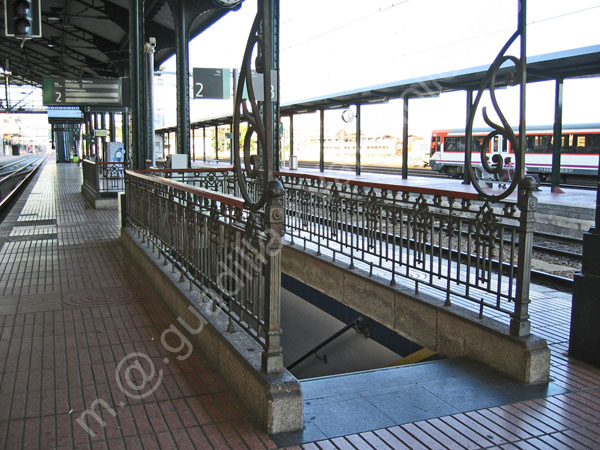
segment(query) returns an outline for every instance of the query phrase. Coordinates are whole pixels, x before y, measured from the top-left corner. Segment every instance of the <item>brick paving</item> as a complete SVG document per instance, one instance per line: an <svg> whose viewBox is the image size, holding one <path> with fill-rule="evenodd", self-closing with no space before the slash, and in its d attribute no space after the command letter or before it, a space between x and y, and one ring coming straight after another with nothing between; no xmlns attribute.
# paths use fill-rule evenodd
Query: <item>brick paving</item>
<svg viewBox="0 0 600 450"><path fill-rule="evenodd" d="M79 448L275 448L274 442L252 424L252 420L210 366L196 353L181 362L162 346L159 336L174 320L123 253L119 243L118 217L115 210L91 210L79 193L81 180L77 166L48 163L23 200L0 226L0 352L0 449ZM549 397L462 413L291 447L309 449L433 449L442 448L565 449L600 448L600 371L565 356L568 344L568 307L561 301L549 304L554 309L535 325L535 332L547 338L552 352L551 378L569 392ZM128 396L118 384L117 368L125 356L135 352L146 355L162 378L154 391L139 399ZM88 432L77 422L82 413L93 405L106 426L87 415ZM539 298L549 298L548 293L539 292Z"/></svg>
<svg viewBox="0 0 600 450"><path fill-rule="evenodd" d="M39 177L28 188L29 193L5 220L3 227L7 234L0 252L0 449L99 448L275 448L271 438L256 428L233 394L226 389L216 372L196 353L181 362L161 345L160 334L174 322L156 294L148 289L142 277L125 257L118 240L119 234L117 210L92 210L80 195L81 179L76 166L48 162ZM135 352L148 355L162 380L150 395L138 400L125 395L117 382L116 367L125 356ZM95 403L94 410L107 426L87 414L83 423L88 426L89 434L78 422L82 412L91 408L98 399L107 403Z"/></svg>

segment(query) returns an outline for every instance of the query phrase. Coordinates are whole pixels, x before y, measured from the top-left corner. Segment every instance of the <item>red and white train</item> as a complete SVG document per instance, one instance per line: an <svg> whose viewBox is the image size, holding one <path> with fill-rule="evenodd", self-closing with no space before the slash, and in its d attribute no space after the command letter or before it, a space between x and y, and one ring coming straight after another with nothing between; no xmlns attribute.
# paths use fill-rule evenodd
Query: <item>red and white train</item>
<svg viewBox="0 0 600 450"><path fill-rule="evenodd" d="M563 179L568 175L579 176L597 176L600 150L600 123L563 124L560 172ZM463 173L465 154L465 129L439 129L432 132L430 156L430 165L432 169L457 177ZM537 173L542 180L551 176L552 169L553 131L553 126L535 126L527 126L527 139L526 162L528 173ZM496 136L490 143L486 152L491 161L491 154L500 153L505 159L509 157L515 162L514 153L509 141L500 136ZM484 137L491 132L491 128L473 128L472 159L474 165L481 165L481 149Z"/></svg>

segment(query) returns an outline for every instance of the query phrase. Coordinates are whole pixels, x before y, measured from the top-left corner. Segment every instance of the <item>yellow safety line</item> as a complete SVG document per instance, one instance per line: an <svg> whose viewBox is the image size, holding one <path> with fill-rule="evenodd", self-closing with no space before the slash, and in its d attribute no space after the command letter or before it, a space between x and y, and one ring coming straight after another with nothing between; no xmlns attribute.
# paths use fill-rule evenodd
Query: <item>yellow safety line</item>
<svg viewBox="0 0 600 450"><path fill-rule="evenodd" d="M438 353L427 348L423 348L407 356L395 363L389 365L388 367L400 366L404 365L413 364L420 362Z"/></svg>

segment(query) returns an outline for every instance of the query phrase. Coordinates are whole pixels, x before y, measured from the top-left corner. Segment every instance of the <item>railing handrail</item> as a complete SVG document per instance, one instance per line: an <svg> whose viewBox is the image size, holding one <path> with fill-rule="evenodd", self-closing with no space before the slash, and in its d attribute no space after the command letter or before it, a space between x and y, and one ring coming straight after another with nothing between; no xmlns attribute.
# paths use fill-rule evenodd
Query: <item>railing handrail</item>
<svg viewBox="0 0 600 450"><path fill-rule="evenodd" d="M217 168L211 168L207 167L197 168L175 169L169 168L141 169L136 170L137 173L187 173L210 172L225 172L234 170L232 166Z"/></svg>
<svg viewBox="0 0 600 450"><path fill-rule="evenodd" d="M243 209L245 205L244 201L240 198L231 195L218 193L210 190L196 187L176 181L159 177L144 175L141 171L125 170L127 175L132 176L175 188L176 189L203 197L218 201L236 208Z"/></svg>
<svg viewBox="0 0 600 450"><path fill-rule="evenodd" d="M104 162L100 161L101 162L95 162L95 164L100 165L125 165L125 162L116 162L108 161Z"/></svg>
<svg viewBox="0 0 600 450"><path fill-rule="evenodd" d="M336 177L325 175L313 174L302 172L280 171L275 171L273 174L280 177L285 176L297 178L305 178L330 182L341 183L368 188L372 188L390 191L416 193L416 194L439 195L447 197L469 200L479 200L479 195L475 192L456 191L447 189L431 188L417 186L403 185L357 180L351 178L342 176ZM144 169L135 171L138 173L186 173L213 172L224 173L229 171L233 171L233 166L227 166L225 167L212 168L207 167L186 169Z"/></svg>

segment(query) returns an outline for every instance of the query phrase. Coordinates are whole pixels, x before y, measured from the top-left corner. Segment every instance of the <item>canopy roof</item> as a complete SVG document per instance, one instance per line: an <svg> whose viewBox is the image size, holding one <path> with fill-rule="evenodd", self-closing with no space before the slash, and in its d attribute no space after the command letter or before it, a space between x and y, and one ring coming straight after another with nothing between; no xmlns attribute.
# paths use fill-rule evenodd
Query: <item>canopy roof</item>
<svg viewBox="0 0 600 450"><path fill-rule="evenodd" d="M90 77L120 77L126 75L129 64L129 0L42 0L42 37L27 40L21 48L21 41L4 35L4 13L0 14L0 66L12 72L11 83L41 85L42 78L51 76L81 78ZM157 43L155 61L157 66L175 53L175 35L173 17L167 0L144 0L144 13L146 24L146 36L156 37ZM191 27L190 38L195 37L229 11L225 9L218 9L211 0L196 0L188 3L196 18ZM176 3L184 0L172 0Z"/></svg>

